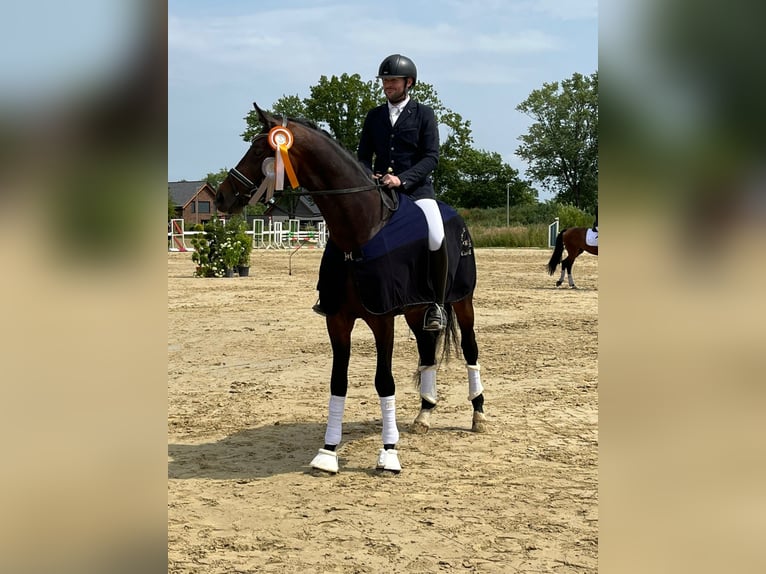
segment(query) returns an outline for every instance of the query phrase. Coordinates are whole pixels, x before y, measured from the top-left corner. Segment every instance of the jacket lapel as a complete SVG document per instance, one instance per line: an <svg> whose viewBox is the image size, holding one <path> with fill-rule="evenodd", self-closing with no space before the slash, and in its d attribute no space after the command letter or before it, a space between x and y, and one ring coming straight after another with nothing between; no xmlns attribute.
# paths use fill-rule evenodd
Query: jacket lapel
<svg viewBox="0 0 766 574"><path fill-rule="evenodd" d="M414 117L415 103L411 98L410 100L402 111L395 125L394 124L394 129L398 129L408 124L412 121Z"/></svg>

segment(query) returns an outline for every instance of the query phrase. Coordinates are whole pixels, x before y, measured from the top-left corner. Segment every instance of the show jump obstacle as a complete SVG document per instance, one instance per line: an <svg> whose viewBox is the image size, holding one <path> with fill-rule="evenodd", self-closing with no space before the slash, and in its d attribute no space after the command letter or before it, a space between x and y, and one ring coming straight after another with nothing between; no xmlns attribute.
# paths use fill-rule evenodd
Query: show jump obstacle
<svg viewBox="0 0 766 574"><path fill-rule="evenodd" d="M273 220L254 219L252 230L246 232L252 239L252 245L254 249L290 249L298 247L316 248L323 249L326 245L328 237L328 232L324 221L319 222L315 229L301 228L301 219L289 219L285 221ZM188 246L185 241L185 237L203 233L198 231L184 231L184 219L173 219L168 234L168 251L181 252L193 251L193 247Z"/></svg>

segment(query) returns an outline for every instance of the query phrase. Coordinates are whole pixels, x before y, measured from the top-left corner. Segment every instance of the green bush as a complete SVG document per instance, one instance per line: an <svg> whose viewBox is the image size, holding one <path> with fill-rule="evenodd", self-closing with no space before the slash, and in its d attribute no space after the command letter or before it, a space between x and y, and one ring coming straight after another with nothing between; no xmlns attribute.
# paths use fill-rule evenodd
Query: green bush
<svg viewBox="0 0 766 574"><path fill-rule="evenodd" d="M579 227L590 227L594 221L594 216L583 211L573 205L565 204L556 204L557 206L555 216L559 218L559 229L562 230L566 228Z"/></svg>
<svg viewBox="0 0 766 574"><path fill-rule="evenodd" d="M193 236L191 243L195 250L192 254L192 260L197 264L196 275L202 277L223 277L227 269L231 269L240 265L249 265L250 251L252 243L245 231L245 223L243 218L233 218L225 222L215 217L204 226L204 234Z"/></svg>

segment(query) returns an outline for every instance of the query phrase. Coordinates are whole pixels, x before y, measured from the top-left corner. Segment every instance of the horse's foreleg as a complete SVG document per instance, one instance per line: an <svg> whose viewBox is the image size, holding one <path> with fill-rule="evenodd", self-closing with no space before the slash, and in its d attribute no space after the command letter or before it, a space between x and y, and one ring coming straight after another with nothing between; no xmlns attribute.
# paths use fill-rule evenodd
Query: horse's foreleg
<svg viewBox="0 0 766 574"><path fill-rule="evenodd" d="M367 321L374 334L377 354L377 362L375 378L375 387L379 397L382 421L382 437L383 447L379 452L376 469L398 473L402 470L396 448L399 438L399 433L396 420L396 409L395 386L392 370L392 360L394 340L394 319L391 315L372 319Z"/></svg>
<svg viewBox="0 0 766 574"><path fill-rule="evenodd" d="M333 362L330 386L330 395L328 407L328 417L323 449L321 448L310 464L314 468L334 474L338 472L338 462L336 449L342 439L342 426L348 383L348 367L350 359L351 343L350 335L353 328L353 321L346 321L338 316L328 320L328 331L330 336L333 353Z"/></svg>

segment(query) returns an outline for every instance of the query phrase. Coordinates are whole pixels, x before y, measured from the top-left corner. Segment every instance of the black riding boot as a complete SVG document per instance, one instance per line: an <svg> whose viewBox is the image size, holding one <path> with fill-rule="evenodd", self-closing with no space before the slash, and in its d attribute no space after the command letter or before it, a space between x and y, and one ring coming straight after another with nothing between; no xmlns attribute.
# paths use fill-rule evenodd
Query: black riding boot
<svg viewBox="0 0 766 574"><path fill-rule="evenodd" d="M437 251L429 251L428 263L429 261L429 271L433 288L435 293L435 304L429 307L425 315L423 329L427 331L442 331L446 326L446 315L444 307L448 269L448 256L447 252L446 239L444 239Z"/></svg>

